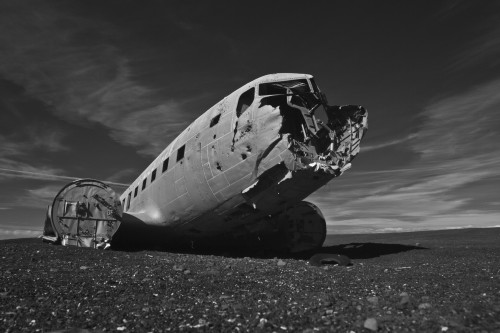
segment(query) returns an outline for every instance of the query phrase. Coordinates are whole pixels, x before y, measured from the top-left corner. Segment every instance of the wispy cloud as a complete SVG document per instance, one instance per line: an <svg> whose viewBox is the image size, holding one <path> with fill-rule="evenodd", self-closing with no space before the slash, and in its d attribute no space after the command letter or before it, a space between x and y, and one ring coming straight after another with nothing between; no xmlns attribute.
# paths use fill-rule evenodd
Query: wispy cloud
<svg viewBox="0 0 500 333"><path fill-rule="evenodd" d="M444 16L448 19L460 20L466 22L473 20L477 20L474 29L469 29L468 34L475 36L464 45L462 50L456 56L450 67L455 70L459 70L468 67L479 65L483 65L490 68L500 65L500 3L497 1L483 1L479 2L461 1L457 1L451 6L446 6Z"/></svg>
<svg viewBox="0 0 500 333"><path fill-rule="evenodd" d="M157 154L194 118L194 114L188 112L182 107L186 100L173 100L172 97L158 92L158 88L153 85L148 85L137 79L142 72L130 62L139 63L137 56L128 55L117 47L118 41L127 37L109 22L94 18L90 20L64 7L36 1L27 2L3 4L5 14L0 14L0 29L10 33L0 34L0 44L5 46L0 54L0 74L25 88L28 95L43 101L53 113L70 122L81 124L97 123L109 129L112 138L123 144L138 147L140 153L152 155ZM42 141L50 149L58 149L56 138ZM165 65L169 63L166 57Z"/></svg>
<svg viewBox="0 0 500 333"><path fill-rule="evenodd" d="M59 175L64 172L61 169L44 166L34 166L30 164L9 159L5 158L0 158L0 166L2 166L0 169L0 179L9 179L13 177L19 177L33 179L43 179L47 180L54 179L59 179L72 180L75 178L65 177Z"/></svg>
<svg viewBox="0 0 500 333"><path fill-rule="evenodd" d="M27 126L19 126L16 132L9 135L0 135L0 144L3 148L0 152L0 157L5 156L14 156L25 155L36 150L42 152L57 152L64 151L69 149L63 142L65 134L62 130L46 124L39 125L37 124L30 124Z"/></svg>
<svg viewBox="0 0 500 333"><path fill-rule="evenodd" d="M40 172L39 169L35 169L31 166L26 165L22 168L27 169L27 170L19 170L0 168L0 176L4 176L6 178L19 177L32 179L49 180L64 180L71 181L81 179L81 177L75 177L65 176L59 175L54 173L56 169L45 169L45 172ZM110 180L103 180L104 183L117 186L127 187L131 184L126 183L122 183L114 182ZM38 171L26 171L28 170L36 170Z"/></svg>
<svg viewBox="0 0 500 333"><path fill-rule="evenodd" d="M112 183L129 184L133 181L139 172L136 169L132 168L127 168L117 172L110 177L107 178L106 181Z"/></svg>
<svg viewBox="0 0 500 333"><path fill-rule="evenodd" d="M361 147L362 151L362 152L366 152L376 150L393 146L401 144L407 142L415 137L414 133L409 135L403 138L386 141L381 143L364 146Z"/></svg>
<svg viewBox="0 0 500 333"><path fill-rule="evenodd" d="M46 209L46 207L51 204L54 198L61 188L61 186L55 185L46 185L38 188L30 189L25 190L25 194L17 197L16 202L12 204L19 207L42 208Z"/></svg>
<svg viewBox="0 0 500 333"><path fill-rule="evenodd" d="M28 238L40 236L42 234L42 230L36 230L16 229L0 228L0 239L21 238Z"/></svg>

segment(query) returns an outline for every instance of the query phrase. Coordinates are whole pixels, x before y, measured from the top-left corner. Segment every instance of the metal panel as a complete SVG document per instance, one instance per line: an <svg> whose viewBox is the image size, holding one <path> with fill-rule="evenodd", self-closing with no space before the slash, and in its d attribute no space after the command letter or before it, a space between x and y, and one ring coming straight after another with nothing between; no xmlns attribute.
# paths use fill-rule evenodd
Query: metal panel
<svg viewBox="0 0 500 333"><path fill-rule="evenodd" d="M208 183L210 187L213 192L214 193L218 192L224 188L230 185L223 174L218 174L220 175L216 176L208 181Z"/></svg>

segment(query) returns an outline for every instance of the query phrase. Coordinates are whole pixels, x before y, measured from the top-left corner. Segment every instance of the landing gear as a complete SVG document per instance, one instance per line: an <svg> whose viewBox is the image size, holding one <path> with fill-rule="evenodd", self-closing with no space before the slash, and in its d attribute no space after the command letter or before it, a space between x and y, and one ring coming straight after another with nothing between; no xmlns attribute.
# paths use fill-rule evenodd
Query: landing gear
<svg viewBox="0 0 500 333"><path fill-rule="evenodd" d="M318 207L311 203L302 201L289 207L282 213L278 216L279 232L282 238L282 244L289 253L295 253L318 249L322 247L326 237L326 222L324 217Z"/></svg>

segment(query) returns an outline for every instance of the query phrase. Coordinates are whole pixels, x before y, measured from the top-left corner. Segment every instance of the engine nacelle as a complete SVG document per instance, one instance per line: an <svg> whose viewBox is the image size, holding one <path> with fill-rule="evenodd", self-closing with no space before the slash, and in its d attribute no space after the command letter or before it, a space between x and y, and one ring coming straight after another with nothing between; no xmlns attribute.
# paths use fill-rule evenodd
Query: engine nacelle
<svg viewBox="0 0 500 333"><path fill-rule="evenodd" d="M291 253L301 252L311 250L315 250L322 247L326 237L326 221L320 209L315 205L305 201L301 201L289 207L282 213L278 216L279 233L282 240L282 244L287 251Z"/></svg>

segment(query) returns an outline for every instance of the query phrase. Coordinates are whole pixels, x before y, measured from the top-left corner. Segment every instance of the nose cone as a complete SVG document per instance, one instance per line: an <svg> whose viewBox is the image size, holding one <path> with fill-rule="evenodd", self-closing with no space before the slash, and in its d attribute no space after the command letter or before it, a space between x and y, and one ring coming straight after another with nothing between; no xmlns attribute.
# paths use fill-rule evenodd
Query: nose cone
<svg viewBox="0 0 500 333"><path fill-rule="evenodd" d="M322 170L333 175L338 176L346 170L350 168L350 163L360 151L360 144L362 139L366 133L368 126L368 112L362 106L352 105L344 106L329 106L326 110L328 118L328 123L321 125L322 129L316 132L316 136L309 144L309 146L314 146L315 154L309 155L307 159L302 158L306 162L308 166L317 170Z"/></svg>

